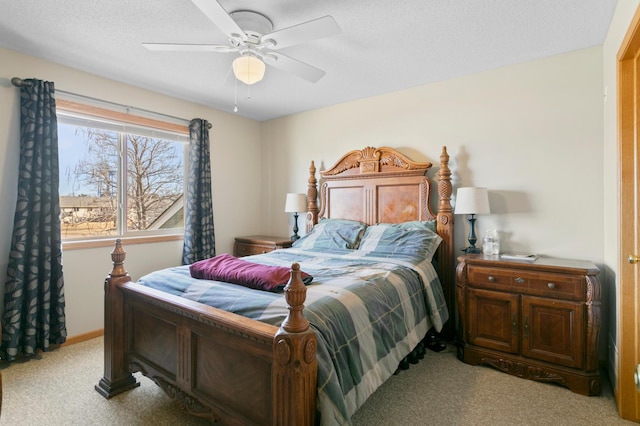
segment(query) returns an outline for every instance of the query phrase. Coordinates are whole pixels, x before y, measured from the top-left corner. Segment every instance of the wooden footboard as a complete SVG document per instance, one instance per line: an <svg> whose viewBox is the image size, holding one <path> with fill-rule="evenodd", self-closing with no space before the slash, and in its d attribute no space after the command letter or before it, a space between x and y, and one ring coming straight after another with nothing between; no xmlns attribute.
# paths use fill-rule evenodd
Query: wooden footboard
<svg viewBox="0 0 640 426"><path fill-rule="evenodd" d="M316 338L303 314L306 289L300 278L299 264L293 264L291 279L284 292L290 312L280 328L142 286L132 282L124 267L125 254L120 240L116 240L116 246L112 253L113 269L105 281L104 376L94 388L105 397L109 398L140 385L131 373L139 371L154 381L182 408L196 415L224 424L312 425L315 419L317 370L316 351Z"/></svg>

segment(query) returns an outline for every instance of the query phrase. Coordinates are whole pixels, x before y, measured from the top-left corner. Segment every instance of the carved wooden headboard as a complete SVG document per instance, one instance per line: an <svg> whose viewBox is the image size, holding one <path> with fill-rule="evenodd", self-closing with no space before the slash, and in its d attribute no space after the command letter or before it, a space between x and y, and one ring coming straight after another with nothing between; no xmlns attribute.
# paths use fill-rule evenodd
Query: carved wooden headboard
<svg viewBox="0 0 640 426"><path fill-rule="evenodd" d="M307 232L322 218L336 218L358 220L368 224L383 223L398 223L415 220L430 220L437 219L437 232L443 239L438 251L437 258L438 270L449 308L451 320L446 323L443 336L453 338L454 328L454 296L455 292L453 246L453 210L450 202L452 193L451 172L448 166L449 156L444 146L440 156L440 169L437 175L438 198L437 213L433 213L431 206L432 182L426 174L432 166L431 162L422 163L414 162L393 148L384 147L380 148L367 147L361 150L350 151L344 155L329 169L321 172L320 208L318 208L318 196L315 163L311 163L307 194L308 198L308 208L306 224Z"/></svg>

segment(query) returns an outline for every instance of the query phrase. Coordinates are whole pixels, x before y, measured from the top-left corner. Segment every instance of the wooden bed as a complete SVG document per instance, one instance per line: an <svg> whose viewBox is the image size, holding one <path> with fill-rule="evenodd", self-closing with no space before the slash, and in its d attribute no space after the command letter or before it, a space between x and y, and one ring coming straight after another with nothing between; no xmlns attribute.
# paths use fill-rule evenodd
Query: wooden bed
<svg viewBox="0 0 640 426"><path fill-rule="evenodd" d="M109 398L140 385L132 373L140 372L154 381L182 408L196 415L225 424L312 425L316 418L316 382L317 376L316 337L303 313L306 289L301 280L298 265L292 264L292 278L284 292L289 313L280 328L133 283L124 267L125 253L118 239L112 257L113 267L105 282L104 375L95 388L104 397ZM450 202L452 192L446 147L442 148L437 176L437 215L432 212L432 186L430 178L425 176L432 163L416 163L392 148L367 148L344 155L333 167L321 173L320 209L317 202L318 192L315 165L311 162L308 192L307 231L322 218L357 219L368 224L437 220L437 232L443 239L437 251L437 269L452 317L441 331L445 340L454 336L454 295L453 214Z"/></svg>

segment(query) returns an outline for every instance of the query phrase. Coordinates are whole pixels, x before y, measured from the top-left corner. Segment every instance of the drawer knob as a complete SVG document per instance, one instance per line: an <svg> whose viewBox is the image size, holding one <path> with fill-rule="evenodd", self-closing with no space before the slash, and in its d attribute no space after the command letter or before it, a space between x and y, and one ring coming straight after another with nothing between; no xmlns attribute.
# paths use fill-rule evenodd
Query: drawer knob
<svg viewBox="0 0 640 426"><path fill-rule="evenodd" d="M494 276L489 276L488 279L489 282L495 282L496 280Z"/></svg>
<svg viewBox="0 0 640 426"><path fill-rule="evenodd" d="M554 283L550 282L547 285L549 289L554 289L556 287Z"/></svg>
<svg viewBox="0 0 640 426"><path fill-rule="evenodd" d="M518 278L515 278L515 282L519 284L523 284L525 281L526 280L520 277L516 277Z"/></svg>

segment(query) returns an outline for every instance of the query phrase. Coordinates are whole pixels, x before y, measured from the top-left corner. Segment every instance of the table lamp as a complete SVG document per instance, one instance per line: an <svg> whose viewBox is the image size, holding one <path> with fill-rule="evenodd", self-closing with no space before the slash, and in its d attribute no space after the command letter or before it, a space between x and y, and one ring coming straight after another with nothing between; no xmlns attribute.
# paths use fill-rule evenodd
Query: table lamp
<svg viewBox="0 0 640 426"><path fill-rule="evenodd" d="M490 209L487 189L483 187L463 187L457 189L456 198L455 214L464 214L468 215L468 219L470 226L470 231L468 239L470 245L462 250L468 253L480 253L481 249L474 247L477 240L475 233L475 214L490 214Z"/></svg>
<svg viewBox="0 0 640 426"><path fill-rule="evenodd" d="M286 196L285 208L284 211L290 213L294 213L294 220L293 235L291 236L291 240L294 241L300 238L298 234L298 226L297 222L298 218L298 213L306 211L307 207L307 198L305 194L299 193L288 193Z"/></svg>

